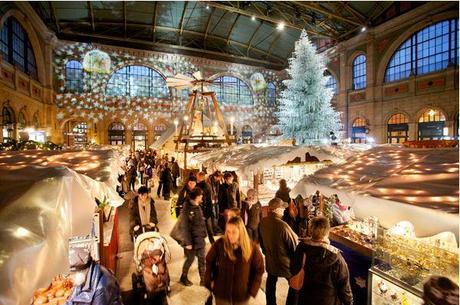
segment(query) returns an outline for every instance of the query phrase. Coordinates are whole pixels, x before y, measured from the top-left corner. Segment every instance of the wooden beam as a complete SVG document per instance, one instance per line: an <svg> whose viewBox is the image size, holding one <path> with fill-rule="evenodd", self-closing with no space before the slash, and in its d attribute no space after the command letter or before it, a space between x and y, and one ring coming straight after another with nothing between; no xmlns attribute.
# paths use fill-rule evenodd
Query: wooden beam
<svg viewBox="0 0 460 305"><path fill-rule="evenodd" d="M184 19L186 10L188 5L188 1L185 1L184 4L181 16L179 28L180 30L177 38L179 46L180 45L182 45L182 36L184 25Z"/></svg>
<svg viewBox="0 0 460 305"><path fill-rule="evenodd" d="M91 22L91 26L94 33L95 29L94 14L93 7L91 1L87 1L88 9L89 7L89 13Z"/></svg>
<svg viewBox="0 0 460 305"><path fill-rule="evenodd" d="M154 8L153 16L152 21L152 42L155 42L156 23L157 15L157 11L158 1L155 1Z"/></svg>
<svg viewBox="0 0 460 305"><path fill-rule="evenodd" d="M313 10L330 17L339 20L349 23L354 25L361 26L362 24L353 20L339 15L331 12L317 5L314 5L313 2L300 1L296 1L295 3L300 6L306 8L310 10Z"/></svg>
<svg viewBox="0 0 460 305"><path fill-rule="evenodd" d="M157 46L161 48L168 49L172 49L195 52L200 53L213 55L218 56L223 58L227 58L227 60L238 60L252 62L255 64L261 64L271 66L276 66L283 67L285 60L279 57L272 55L269 56L276 61L268 61L254 58L238 56L231 54L223 53L207 50L200 49L155 42L155 43L148 41L138 39L130 38L124 38L105 35L95 34L89 34L78 31L77 32L70 30L64 30L60 33L76 37L81 37L102 39L120 42L131 43L142 45L147 45L153 47ZM267 54L267 52L258 49L254 49L255 51L263 54ZM232 43L243 45L242 43L234 42ZM221 39L225 40L225 38L219 37ZM198 33L201 35L203 33ZM184 29L184 33L186 32Z"/></svg>
<svg viewBox="0 0 460 305"><path fill-rule="evenodd" d="M262 25L263 25L264 21L262 20L256 29L253 33L249 41L247 48L246 55L249 56L249 52L252 46L253 40L254 39L256 34Z"/></svg>
<svg viewBox="0 0 460 305"><path fill-rule="evenodd" d="M250 17L254 16L258 19L266 21L271 23L275 26L282 21L284 22L286 27L288 27L299 30L303 30L305 27L298 25L294 24L288 20L284 20L278 19L263 15L254 13L247 10L240 9L230 6L224 5L218 2L206 1L205 3L213 7L242 15ZM307 30L310 34L315 35L328 37L332 38L328 34L316 32L315 31Z"/></svg>
<svg viewBox="0 0 460 305"><path fill-rule="evenodd" d="M203 40L203 45L206 50L206 40L208 35L209 27L210 26L212 17L216 9L216 8L213 7L208 19L206 26L206 28Z"/></svg>
<svg viewBox="0 0 460 305"><path fill-rule="evenodd" d="M344 8L353 15L357 18L357 20L363 24L365 24L366 20L366 17L364 16L358 11L351 6L350 6L348 2L335 2L337 3L341 3Z"/></svg>
<svg viewBox="0 0 460 305"><path fill-rule="evenodd" d="M57 20L57 16L55 8L53 5L53 1L49 1L49 3L48 1L52 15L52 17L55 23L58 33L62 32L61 31L61 30L58 19Z"/></svg>
<svg viewBox="0 0 460 305"><path fill-rule="evenodd" d="M227 37L227 41L226 44L228 45L230 42L230 38L235 25L236 25L236 24L238 20L241 15L237 14L237 15L233 23L232 22L232 26L231 26Z"/></svg>
<svg viewBox="0 0 460 305"><path fill-rule="evenodd" d="M127 37L127 14L126 1L123 1L123 11L124 27L124 37Z"/></svg>

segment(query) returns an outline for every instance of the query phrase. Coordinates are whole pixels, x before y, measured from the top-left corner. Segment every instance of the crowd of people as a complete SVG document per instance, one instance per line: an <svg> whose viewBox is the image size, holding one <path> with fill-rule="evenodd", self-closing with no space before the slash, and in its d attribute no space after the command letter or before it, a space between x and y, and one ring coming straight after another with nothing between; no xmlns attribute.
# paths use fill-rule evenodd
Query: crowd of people
<svg viewBox="0 0 460 305"><path fill-rule="evenodd" d="M313 304L318 305L352 305L353 300L347 263L339 250L330 244L328 237L331 223L337 222L339 217L328 218L316 212L323 203L324 197L319 191L306 200L292 199L285 180L280 180L280 188L268 204L268 212L265 216L256 189L249 189L245 196L240 192L237 173L217 171L209 175L203 171L183 175L175 159L167 156L160 156L154 151L132 153L126 160L125 173L120 178L119 194L129 202L130 212L130 232L133 237L145 231L157 230L162 221L158 218L153 197L155 184L158 180L156 192L158 198L169 199L173 191L178 197L173 211L178 218L170 235L183 247L185 259L179 282L185 286L193 286L188 277L189 269L197 257L200 285L206 287L212 293L206 304L211 304L213 296L217 305L244 305L256 296L261 287L263 273L267 272L265 292L267 305L277 305L276 290L278 278L285 278L290 285L285 303L289 305ZM81 255L76 255L75 269L94 268L91 259L81 259ZM349 211L349 207L343 205L335 194L334 213ZM162 291L160 297L156 296L154 304L167 304L167 291ZM120 288L101 266L110 284L110 289L115 290ZM114 301L105 304L121 304L120 294L112 291ZM206 237L211 245L206 253ZM137 178L140 186L135 190ZM180 177L182 186L176 184Z"/></svg>

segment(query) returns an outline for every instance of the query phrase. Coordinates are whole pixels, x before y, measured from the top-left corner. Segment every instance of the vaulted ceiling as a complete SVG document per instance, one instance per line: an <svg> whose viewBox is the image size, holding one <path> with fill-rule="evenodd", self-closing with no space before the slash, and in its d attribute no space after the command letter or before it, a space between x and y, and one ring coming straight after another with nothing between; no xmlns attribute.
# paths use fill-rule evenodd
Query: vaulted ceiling
<svg viewBox="0 0 460 305"><path fill-rule="evenodd" d="M29 2L48 27L56 33L58 38L77 41L96 42L112 45L178 53L281 69L285 67L302 29L306 29L312 40L319 49L326 49L359 33L363 27L375 26L423 4L425 2L357 1L306 2L302 1L169 1L144 2L137 1L35 1Z"/></svg>

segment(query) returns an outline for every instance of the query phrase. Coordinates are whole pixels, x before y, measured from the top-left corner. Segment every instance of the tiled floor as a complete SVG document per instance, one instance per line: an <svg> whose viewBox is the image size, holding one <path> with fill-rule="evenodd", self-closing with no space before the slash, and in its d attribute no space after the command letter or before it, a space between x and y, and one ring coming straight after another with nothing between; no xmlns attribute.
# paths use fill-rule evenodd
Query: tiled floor
<svg viewBox="0 0 460 305"><path fill-rule="evenodd" d="M185 287L178 282L184 260L182 248L168 235L176 221L171 218L169 210L169 202L158 199L155 194L156 208L159 221L158 227L160 231L167 240L171 253L171 260L168 264L171 280L171 293L169 297L169 305L185 305L204 304L209 293L206 288L199 286L199 278L196 260L189 271L189 279L195 284L190 287ZM131 275L135 270L132 258L133 254L133 244L129 234L129 215L127 207L120 207L120 224L119 259L117 265L117 278L119 279L124 298L125 305L134 305L131 294L132 287L131 280ZM277 295L279 304L284 304L287 291L287 282L281 279L278 284L278 291ZM250 304L259 305L265 304L265 296L264 292L266 275L264 275L262 287L255 299L251 300ZM207 249L210 247L208 243Z"/></svg>

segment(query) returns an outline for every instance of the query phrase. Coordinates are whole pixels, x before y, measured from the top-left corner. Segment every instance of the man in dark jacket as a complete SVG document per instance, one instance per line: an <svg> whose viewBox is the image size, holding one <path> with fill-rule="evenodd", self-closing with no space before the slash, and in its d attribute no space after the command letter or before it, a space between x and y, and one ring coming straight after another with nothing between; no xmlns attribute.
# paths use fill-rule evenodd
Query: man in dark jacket
<svg viewBox="0 0 460 305"><path fill-rule="evenodd" d="M225 229L225 216L226 210L233 208L239 208L238 204L234 195L235 188L233 183L234 177L231 173L227 172L224 175L224 182L219 188L218 202L219 208L219 220L218 222L221 229L223 232Z"/></svg>
<svg viewBox="0 0 460 305"><path fill-rule="evenodd" d="M104 267L92 260L89 250L85 248L73 248L69 250L70 274L75 286L69 298L65 304L68 305L82 305L86 304L91 305L105 305L109 304L114 305L123 305L119 285L114 275Z"/></svg>
<svg viewBox="0 0 460 305"><path fill-rule="evenodd" d="M214 221L211 189L206 180L206 174L203 172L199 172L197 175L197 182L196 187L198 187L202 190L203 194L203 201L201 205L203 213L205 218L207 231L209 240L212 245L214 242L213 221Z"/></svg>
<svg viewBox="0 0 460 305"><path fill-rule="evenodd" d="M184 240L184 245L186 257L186 261L184 263L180 280L181 283L186 286L191 286L192 282L188 280L187 276L191 265L193 263L195 256L198 258L198 266L200 278L200 285L204 287L205 281L205 238L207 235L205 220L200 206L203 198L203 194L200 188L195 188L190 193L188 198L185 202L181 212L183 217L185 232L183 232Z"/></svg>
<svg viewBox="0 0 460 305"><path fill-rule="evenodd" d="M165 200L169 200L170 196L170 192L172 191L173 184L173 180L172 176L171 171L167 162L164 164L164 168L162 171L160 181L161 179L162 187L162 193Z"/></svg>
<svg viewBox="0 0 460 305"><path fill-rule="evenodd" d="M197 181L195 176L191 175L186 183L182 188L179 193L178 198L176 204L176 213L177 217L180 215L181 211L186 200L187 200L190 193L192 191L195 189Z"/></svg>
<svg viewBox="0 0 460 305"><path fill-rule="evenodd" d="M267 273L268 273L266 285L266 295L267 305L276 305L276 284L279 276L290 280L292 275L290 271L290 258L294 254L297 244L297 236L288 225L281 219L287 204L278 198L274 198L269 201L269 215L261 220L259 227L259 239L261 247L265 255ZM296 292L291 288L289 288L286 304L289 305L295 304Z"/></svg>
<svg viewBox="0 0 460 305"><path fill-rule="evenodd" d="M302 305L353 305L353 299L349 279L349 273L347 265L339 250L329 244L328 236L330 227L328 219L323 216L318 216L309 221L309 231L311 234L311 239L306 240L299 244L291 261L291 274L296 275L302 268L304 255L306 258L303 268L305 273L303 286L300 291L299 300L302 300Z"/></svg>
<svg viewBox="0 0 460 305"><path fill-rule="evenodd" d="M175 159L176 158L172 157L171 164L171 169L173 180L173 188L176 193L177 190L177 179L180 175L180 169L178 163Z"/></svg>

